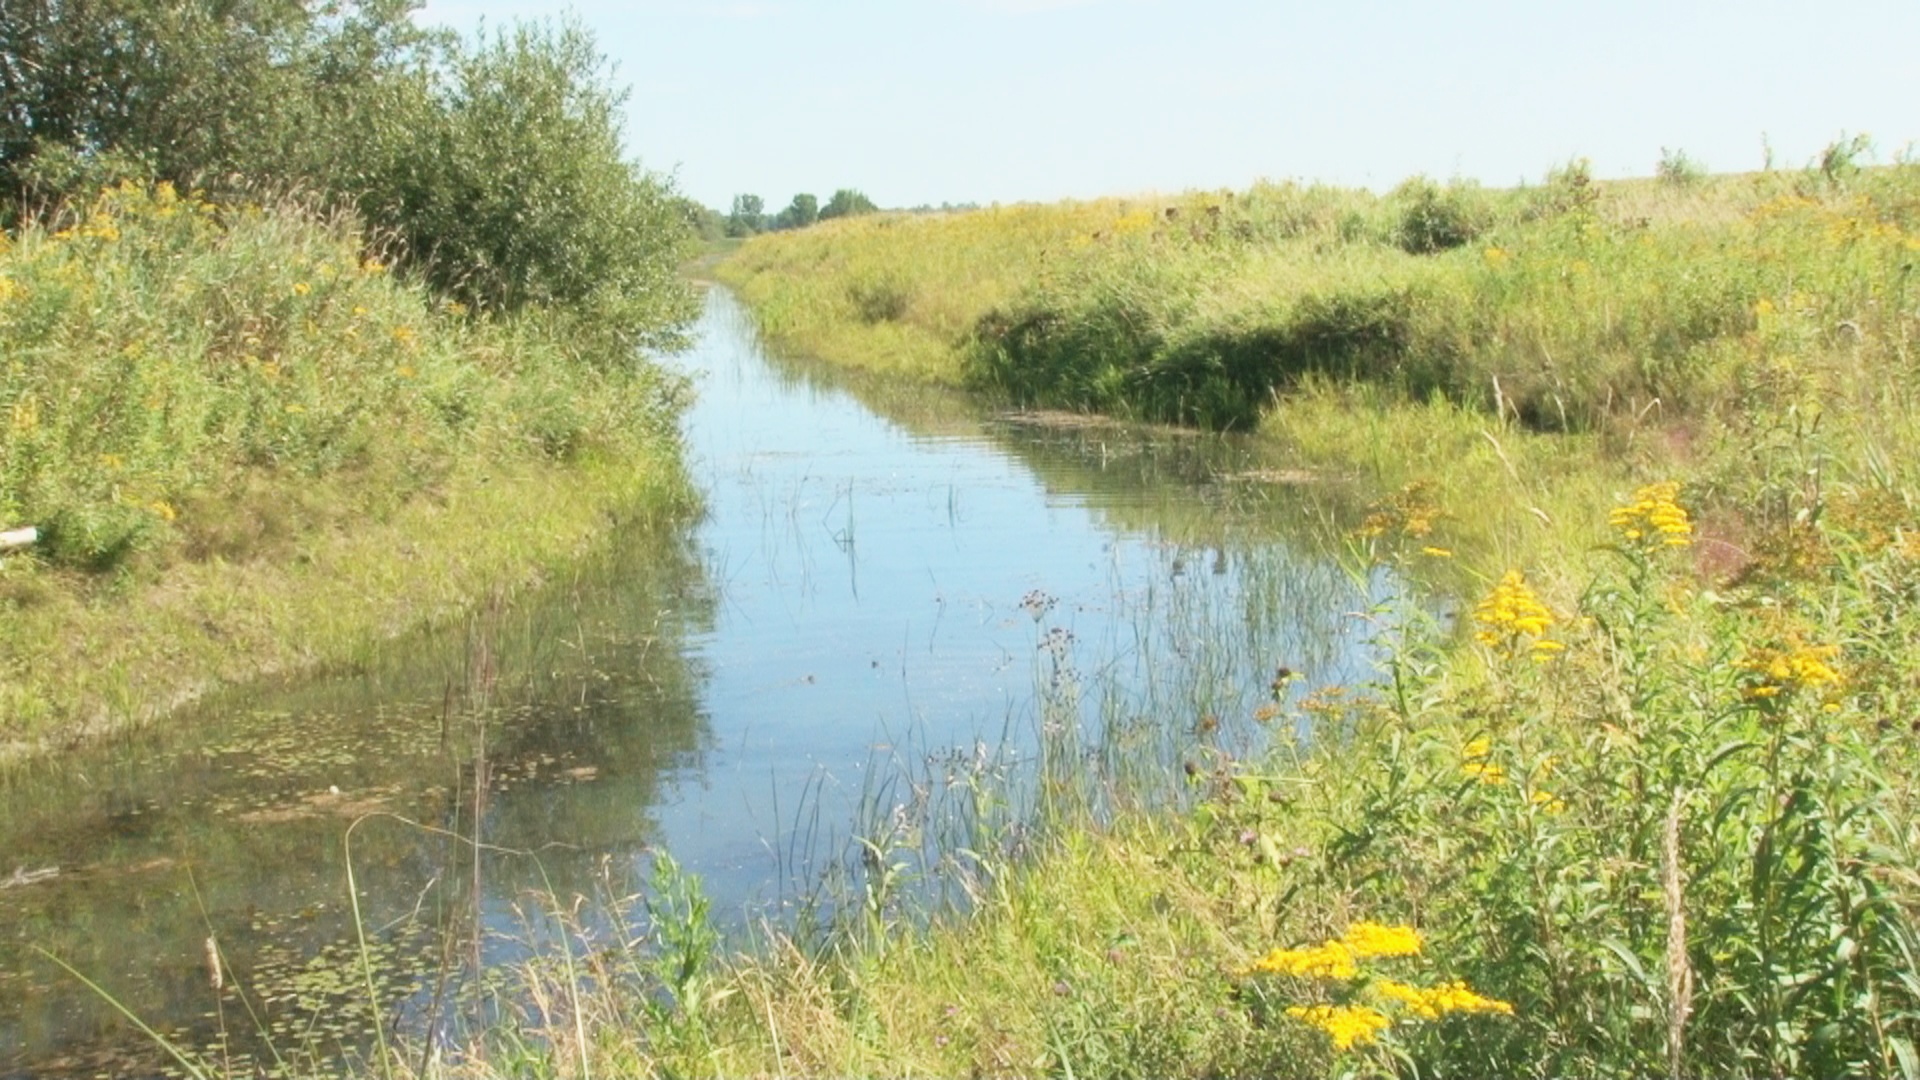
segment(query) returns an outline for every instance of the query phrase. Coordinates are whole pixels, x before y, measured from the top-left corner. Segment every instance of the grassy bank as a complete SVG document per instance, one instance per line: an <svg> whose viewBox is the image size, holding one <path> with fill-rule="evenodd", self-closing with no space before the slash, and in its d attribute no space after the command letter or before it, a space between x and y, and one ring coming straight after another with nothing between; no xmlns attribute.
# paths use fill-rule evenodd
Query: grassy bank
<svg viewBox="0 0 1920 1080"><path fill-rule="evenodd" d="M330 663L349 663L388 636L537 575L608 533L622 516L665 513L689 503L675 452L678 385L638 359L578 352L562 322L532 311L516 317L477 317L388 272L380 253L345 220L321 221L297 207L217 207L161 187L123 185L47 223L23 226L0 245L0 403L0 523L39 528L39 545L0 564L0 739L16 749L154 715L214 683Z"/></svg>
<svg viewBox="0 0 1920 1080"><path fill-rule="evenodd" d="M1913 429L1920 174L1911 166L1861 171L1839 146L1809 171L1600 185L1572 168L1534 189L1500 192L1412 183L1389 195L1296 188L843 222L750 243L723 267L775 342L845 366L975 387L1013 402L1254 429L1276 465L1364 475L1384 494L1349 523L1355 561L1452 567L1466 603L1457 627L1390 620L1393 660L1375 684L1273 706L1306 734L1253 763L1197 752L1190 775L1207 796L1192 814L1081 823L1026 860L983 837L973 913L932 931L882 920L801 944L776 939L761 958L625 971L657 992L581 997L510 1065L602 1074L1920 1076L1920 864L1912 760L1920 585L1920 434ZM670 920L658 945L688 941Z"/></svg>

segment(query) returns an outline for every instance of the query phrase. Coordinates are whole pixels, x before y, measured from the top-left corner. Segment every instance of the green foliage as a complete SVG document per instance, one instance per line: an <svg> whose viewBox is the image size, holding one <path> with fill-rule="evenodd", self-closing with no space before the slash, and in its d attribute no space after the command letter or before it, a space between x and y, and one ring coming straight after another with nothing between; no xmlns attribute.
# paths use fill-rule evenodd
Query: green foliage
<svg viewBox="0 0 1920 1080"><path fill-rule="evenodd" d="M758 195L741 194L734 197L731 210L727 220L727 235L731 237L745 237L761 232L765 228L764 202Z"/></svg>
<svg viewBox="0 0 1920 1080"><path fill-rule="evenodd" d="M623 362L634 347L674 344L692 312L692 298L674 274L686 252L686 218L667 186L621 158L618 117L623 98L601 79L605 62L584 30L569 23L555 29L523 24L453 53L432 97L412 101L413 122L390 133L394 141L374 152L375 170L355 195L367 220L392 229L433 287L483 311L509 311L548 306L572 312L584 330L606 339L608 357Z"/></svg>
<svg viewBox="0 0 1920 1080"><path fill-rule="evenodd" d="M1497 1036L1430 1031L1403 1047L1423 1075L1480 1071L1501 1075L1900 1075L1920 1017L1912 934L1912 806L1902 777L1910 748L1852 671L1915 612L1908 601L1889 613L1876 580L1908 574L1904 556L1887 549L1841 558L1817 576L1729 590L1701 590L1664 535L1637 538L1622 519L1622 537L1577 603L1519 638L1483 633L1494 645L1441 653L1414 637L1402 642L1392 685L1367 702L1322 704L1304 784L1277 801L1251 798L1226 814L1222 832L1321 837L1312 860L1273 883L1300 904L1419 914L1440 958L1475 986L1515 1006ZM1501 615L1491 599L1475 610L1475 625L1493 628ZM1858 536L1832 533L1834 552L1859 552Z"/></svg>
<svg viewBox="0 0 1920 1080"><path fill-rule="evenodd" d="M1671 150L1663 148L1655 176L1662 182L1671 186L1684 189L1696 187L1706 179L1708 170L1682 150Z"/></svg>
<svg viewBox="0 0 1920 1080"><path fill-rule="evenodd" d="M1825 147L1817 163L1817 169L1821 177L1832 187L1842 186L1858 174L1861 168L1860 159L1871 153L1872 145L1870 137L1864 134L1848 137L1843 134L1841 138Z"/></svg>
<svg viewBox="0 0 1920 1080"><path fill-rule="evenodd" d="M190 538L206 523L183 511L190 501L260 469L289 480L367 471L382 476L392 498L431 484L460 456L569 458L593 449L668 436L674 385L649 367L604 374L561 319L472 320L361 256L362 239L348 228L315 224L294 209L224 211L204 201L129 185L107 192L59 229L30 225L0 248L0 350L15 362L0 372L0 399L8 409L0 435L0 519L44 525L54 561L101 570L152 544Z"/></svg>
<svg viewBox="0 0 1920 1080"><path fill-rule="evenodd" d="M1476 185L1456 181L1443 188L1422 176L1404 182L1393 194L1393 200L1402 205L1395 241L1402 249L1413 254L1431 254L1467 245L1493 224L1493 209L1490 201Z"/></svg>
<svg viewBox="0 0 1920 1080"><path fill-rule="evenodd" d="M0 202L15 208L25 196L44 206L124 178L154 178L225 193L250 184L315 184L340 165L361 132L357 128L403 80L419 78L419 62L434 40L411 25L407 0L360 0L338 5L272 2L166 4L144 0L107 4L30 0L10 6L0 25L0 74L7 108L0 112ZM64 152L95 165L85 187L61 187L59 170L31 169L37 157ZM116 176L110 167L115 157L138 164L138 171Z"/></svg>
<svg viewBox="0 0 1920 1080"><path fill-rule="evenodd" d="M835 191L827 203L818 210L818 218L822 220L875 213L879 209L867 196L855 189L842 188Z"/></svg>
<svg viewBox="0 0 1920 1080"><path fill-rule="evenodd" d="M177 189L235 202L296 193L357 212L391 257L467 306L500 312L546 305L570 309L607 361L622 362L635 346L672 344L692 314L691 297L673 274L692 231L667 182L621 159L619 115L623 97L607 83L605 62L578 24L522 25L470 44L413 27L411 0L354 0L346 4L132 0L102 5L32 0L0 21L0 72L6 105L0 112L0 206L9 218L55 211L64 198L85 199L119 179L170 181Z"/></svg>
<svg viewBox="0 0 1920 1080"><path fill-rule="evenodd" d="M774 229L786 229L801 228L814 224L821 216L820 209L817 198L810 194L803 193L795 195L792 203L775 218L773 225Z"/></svg>

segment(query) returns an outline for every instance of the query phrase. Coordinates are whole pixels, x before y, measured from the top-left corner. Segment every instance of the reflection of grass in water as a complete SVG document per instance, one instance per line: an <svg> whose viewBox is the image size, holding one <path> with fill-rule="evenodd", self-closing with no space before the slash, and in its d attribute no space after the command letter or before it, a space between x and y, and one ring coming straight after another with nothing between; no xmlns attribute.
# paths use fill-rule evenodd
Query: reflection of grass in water
<svg viewBox="0 0 1920 1080"><path fill-rule="evenodd" d="M453 681L466 679L477 633L457 626L407 639L354 674L285 688L264 701L210 703L203 723L180 725L173 737L91 748L69 764L95 786L77 792L49 773L16 769L0 792L0 851L62 872L29 888L0 891L0 905L31 940L107 982L121 999L184 1046L206 1045L212 999L194 965L174 962L175 944L217 931L234 972L226 994L240 984L274 998L273 1024L308 1028L314 1012L326 1018L313 1036L326 1041L328 1023L360 1024L343 1043L356 1046L367 1010L322 992L353 934L340 896L339 832L349 820L376 808L467 828L455 815L471 788L472 710ZM638 811L651 802L654 776L701 750L695 681L674 641L686 628L706 625L711 609L694 560L676 528L628 531L621 546L501 613L484 631L497 676L486 709L493 781L487 833L524 846L561 834L595 850L638 846L649 826ZM461 858L444 844L384 828L361 836L374 925L384 926L424 903L421 919L369 940L384 1009L439 970L424 942L451 932ZM33 1011L27 1043L0 1053L10 1068L17 1052L82 1059L94 1049L59 1050L57 1009L75 1009L75 987L43 964L11 963L12 944L0 943L0 991L12 1007ZM586 853L554 852L548 859L554 887L575 890L596 880L598 866ZM213 926L173 882L190 867L206 890ZM548 879L514 873L488 885L507 894ZM254 1033L237 1032L226 1054L260 1054ZM560 785L592 797L554 801L542 794ZM128 954L158 958L126 972ZM266 1030L283 1049L285 1030Z"/></svg>

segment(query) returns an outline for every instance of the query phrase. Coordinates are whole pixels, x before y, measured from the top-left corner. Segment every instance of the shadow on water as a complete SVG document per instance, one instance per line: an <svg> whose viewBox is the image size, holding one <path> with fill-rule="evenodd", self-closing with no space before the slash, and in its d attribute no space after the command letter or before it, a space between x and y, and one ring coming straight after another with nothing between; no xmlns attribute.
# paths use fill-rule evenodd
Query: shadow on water
<svg viewBox="0 0 1920 1080"><path fill-rule="evenodd" d="M551 940L547 904L583 912L576 924L605 940L660 849L700 877L723 923L804 918L822 895L899 913L903 899L963 901L981 883L954 860L989 835L1009 858L1062 798L1099 813L1186 797L1185 771L1246 757L1271 738L1286 695L1370 678L1376 625L1363 616L1401 586L1382 574L1356 581L1323 551L1349 493L1338 483L1271 483L1246 442L1160 429L998 416L952 394L847 385L807 365L766 357L737 303L714 289L695 346L674 362L699 382L685 441L708 511L692 529L631 530L569 579L440 631L394 644L362 672L226 695L155 732L16 771L0 788L0 1077L165 1074L168 1063L124 1020L32 950L47 949L236 1075L277 1049L363 1050L374 1027L435 1031L478 984L457 973L496 968ZM354 871L379 977L371 1001L361 978L341 840L353 821ZM207 938L219 945L223 988L210 985ZM1274 687L1278 666L1303 677Z"/></svg>

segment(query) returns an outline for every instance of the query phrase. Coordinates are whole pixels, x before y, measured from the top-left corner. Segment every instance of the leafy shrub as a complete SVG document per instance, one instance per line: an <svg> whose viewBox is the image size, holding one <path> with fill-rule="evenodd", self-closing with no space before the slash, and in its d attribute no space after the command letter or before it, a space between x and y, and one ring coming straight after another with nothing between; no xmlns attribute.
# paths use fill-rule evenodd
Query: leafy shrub
<svg viewBox="0 0 1920 1080"><path fill-rule="evenodd" d="M1393 199L1402 205L1396 237L1397 245L1411 254L1431 254L1463 246L1478 237L1494 224L1491 203L1476 185L1454 182L1443 188L1421 176L1405 182L1393 193Z"/></svg>
<svg viewBox="0 0 1920 1080"><path fill-rule="evenodd" d="M1670 150L1663 148L1656 172L1657 178L1663 183L1676 188L1689 188L1697 186L1704 180L1707 174L1705 167L1693 159L1682 150Z"/></svg>
<svg viewBox="0 0 1920 1080"><path fill-rule="evenodd" d="M623 97L600 78L605 63L586 31L571 23L557 29L520 25L465 48L451 48L435 86L395 107L408 122L389 131L370 175L357 187L343 184L369 222L394 231L403 253L435 288L481 310L516 311L533 305L578 312L581 327L607 336L613 349L674 344L692 313L692 296L674 274L691 234L684 212L666 184L621 158L619 115Z"/></svg>
<svg viewBox="0 0 1920 1080"><path fill-rule="evenodd" d="M619 114L623 95L610 87L604 60L579 24L521 25L469 44L413 26L406 0L350 0L341 4L134 0L105 6L33 0L0 20L0 72L5 72L6 105L0 115L0 217L54 211L65 198L85 199L118 180L159 180L238 204L297 192L358 213L390 257L469 307L502 312L537 306L567 308L600 357L624 361L635 346L672 345L694 313L691 295L675 272L695 225L667 181L621 158Z"/></svg>

